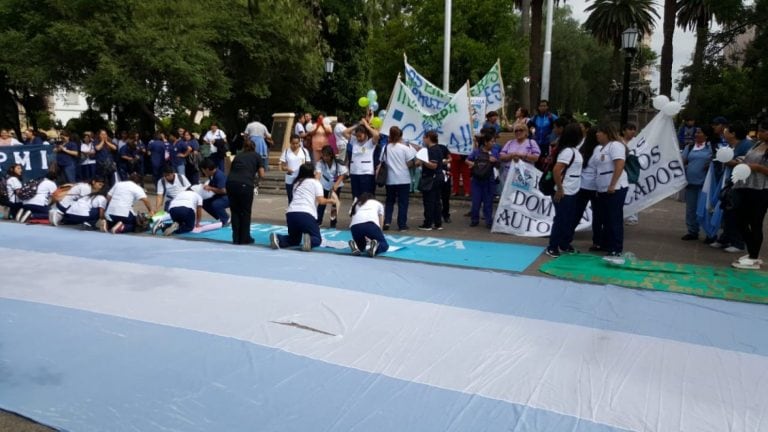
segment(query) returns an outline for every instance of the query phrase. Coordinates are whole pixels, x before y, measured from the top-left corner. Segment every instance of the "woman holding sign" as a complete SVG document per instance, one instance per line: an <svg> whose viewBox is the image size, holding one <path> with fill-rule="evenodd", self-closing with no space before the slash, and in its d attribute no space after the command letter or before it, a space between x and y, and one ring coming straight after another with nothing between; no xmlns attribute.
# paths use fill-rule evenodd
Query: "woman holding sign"
<svg viewBox="0 0 768 432"><path fill-rule="evenodd" d="M609 256L621 256L623 249L623 239L624 235L623 214L624 203L628 190L629 185L627 175L624 170L627 149L618 136L614 127L609 124L603 124L598 126L596 135L598 143L589 161L589 165L594 166L597 173L596 179L597 191L597 208L592 210L600 213L604 224L603 239L603 244Z"/></svg>

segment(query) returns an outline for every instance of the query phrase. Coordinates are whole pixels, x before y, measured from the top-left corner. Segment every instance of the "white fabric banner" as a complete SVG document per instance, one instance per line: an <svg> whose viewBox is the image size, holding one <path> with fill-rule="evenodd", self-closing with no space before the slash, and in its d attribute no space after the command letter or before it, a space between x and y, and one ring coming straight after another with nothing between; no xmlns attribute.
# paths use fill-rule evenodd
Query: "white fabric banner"
<svg viewBox="0 0 768 432"><path fill-rule="evenodd" d="M543 173L531 165L521 161L511 165L502 192L493 223L492 232L511 234L526 237L541 237L549 235L555 214L555 209L551 198L541 193L538 189L538 183ZM585 230L591 228L592 209L588 206L578 226L577 231Z"/></svg>
<svg viewBox="0 0 768 432"><path fill-rule="evenodd" d="M434 113L427 113L420 109L420 105L403 82L398 78L389 100L388 112L381 129L386 131L393 126L398 126L403 132L403 141L422 143L423 136L426 131L435 130L439 137L439 143L447 146L452 153L461 154L469 154L472 149L473 142L472 121L470 115L469 99L467 85L463 86L443 108Z"/></svg>
<svg viewBox="0 0 768 432"><path fill-rule="evenodd" d="M475 134L479 135L485 120L485 116L487 103L486 98L482 97L470 97L470 107L471 111L472 127Z"/></svg>
<svg viewBox="0 0 768 432"><path fill-rule="evenodd" d="M405 83L424 112L435 113L445 107L453 98L455 94L448 93L432 83L420 74L404 58L405 74ZM485 114L489 111L502 109L504 102L504 89L499 60L494 65L483 78L470 88L469 92L470 96L485 99L482 113L483 121Z"/></svg>
<svg viewBox="0 0 768 432"><path fill-rule="evenodd" d="M671 117L660 112L651 120L629 144L630 151L634 152L639 158L641 169L640 176L637 184L630 184L625 204L624 212L625 216L635 213L651 206L686 187L687 183L684 167L679 149L676 131Z"/></svg>
<svg viewBox="0 0 768 432"><path fill-rule="evenodd" d="M676 134L671 117L659 112L629 144L630 151L638 156L641 167L640 177L637 184L630 184L625 204L624 212L625 216L642 210L649 207L684 188L687 184L683 164L678 148ZM542 172L532 167L528 169L528 173L521 175L515 171L513 166L506 180L494 220L492 231L530 237L540 237L549 235L555 211L551 198L540 193L537 187ZM588 208L576 230L590 229L591 225L591 209Z"/></svg>

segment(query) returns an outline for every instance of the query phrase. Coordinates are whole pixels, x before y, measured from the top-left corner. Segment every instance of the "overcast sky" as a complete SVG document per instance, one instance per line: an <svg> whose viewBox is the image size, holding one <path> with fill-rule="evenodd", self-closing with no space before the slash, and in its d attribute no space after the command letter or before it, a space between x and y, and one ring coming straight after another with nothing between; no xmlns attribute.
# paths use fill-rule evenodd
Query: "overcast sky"
<svg viewBox="0 0 768 432"><path fill-rule="evenodd" d="M672 76L673 82L672 99L683 100L687 97L687 89L682 92L678 95L676 88L676 82L681 67L690 63L691 57L695 44L695 31L690 31L686 32L677 27L674 34L673 53L673 69ZM660 18L657 20L655 29L652 35L651 48L660 56L663 40L662 26L663 20L663 1L656 0L656 9ZM589 2L585 0L568 0L564 3L571 8L573 17L583 23L589 14L583 11L588 6ZM653 71L652 82L652 86L657 92L659 85L659 77L658 68L659 60L656 67Z"/></svg>

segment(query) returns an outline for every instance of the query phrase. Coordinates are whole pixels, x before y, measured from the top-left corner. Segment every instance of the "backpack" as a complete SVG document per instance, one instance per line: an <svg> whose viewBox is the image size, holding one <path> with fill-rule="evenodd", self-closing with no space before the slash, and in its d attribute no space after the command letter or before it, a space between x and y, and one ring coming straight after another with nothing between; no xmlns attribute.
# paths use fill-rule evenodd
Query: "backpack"
<svg viewBox="0 0 768 432"><path fill-rule="evenodd" d="M0 206L10 206L11 203L7 188L7 184L8 176L6 175L0 178Z"/></svg>
<svg viewBox="0 0 768 432"><path fill-rule="evenodd" d="M633 153L630 153L628 149L627 150L624 169L627 175L628 181L631 184L638 184L641 168L640 162L638 156Z"/></svg>
<svg viewBox="0 0 768 432"><path fill-rule="evenodd" d="M490 179L493 174L493 164L490 160L490 153L480 151L477 156L475 160L471 170L471 174L473 178L479 181L485 181Z"/></svg>
<svg viewBox="0 0 768 432"><path fill-rule="evenodd" d="M39 185L42 181L42 179L33 179L22 185L22 187L16 191L17 198L23 200L21 201L32 199L37 193L37 189Z"/></svg>
<svg viewBox="0 0 768 432"><path fill-rule="evenodd" d="M550 164L539 180L538 188L541 193L546 196L553 196L555 193L555 183L553 170L560 152L558 147L557 152L553 155L552 159L555 163ZM566 166L563 172L564 175L572 164L575 158L576 151L573 147L573 154L571 160Z"/></svg>

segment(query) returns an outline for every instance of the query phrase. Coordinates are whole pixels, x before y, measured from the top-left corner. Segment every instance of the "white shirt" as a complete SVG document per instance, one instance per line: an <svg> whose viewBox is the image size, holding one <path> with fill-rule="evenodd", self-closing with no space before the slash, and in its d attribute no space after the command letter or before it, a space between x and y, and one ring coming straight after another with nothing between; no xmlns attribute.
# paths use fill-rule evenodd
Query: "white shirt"
<svg viewBox="0 0 768 432"><path fill-rule="evenodd" d="M348 171L345 165L341 164L334 160L329 167L323 160L316 163L315 173L320 173L320 181L325 191L326 190L331 190L336 180L342 176L347 175ZM343 187L343 182L340 182L339 187Z"/></svg>
<svg viewBox="0 0 768 432"><path fill-rule="evenodd" d="M91 194L92 190L91 186L87 183L77 183L69 190L65 196L60 202L61 205L66 208L73 204L76 201Z"/></svg>
<svg viewBox="0 0 768 432"><path fill-rule="evenodd" d="M615 141L611 141L604 146L598 145L595 149L592 158L590 158L590 165L594 164L597 173L596 182L598 192L607 192L614 173L614 161L619 159L623 160L627 157L625 147L621 142ZM621 175L615 187L616 190L630 186L629 185L626 173L623 169Z"/></svg>
<svg viewBox="0 0 768 432"><path fill-rule="evenodd" d="M8 144L0 144L0 146L16 146L23 145L21 142L16 139L17 138L10 137L10 143Z"/></svg>
<svg viewBox="0 0 768 432"><path fill-rule="evenodd" d="M373 175L375 171L374 163L374 152L376 147L371 138L361 144L357 140L354 135L350 141L350 145L352 145L352 153L350 163L350 175Z"/></svg>
<svg viewBox="0 0 768 432"><path fill-rule="evenodd" d="M189 190L185 190L176 195L173 199L170 204L169 209L180 207L185 207L194 210L203 205L203 200L201 196L197 193L193 191Z"/></svg>
<svg viewBox="0 0 768 432"><path fill-rule="evenodd" d="M121 181L114 185L108 194L111 198L105 214L123 217L129 216L132 212L133 205L139 200L146 198L146 194L143 188L131 181Z"/></svg>
<svg viewBox="0 0 768 432"><path fill-rule="evenodd" d="M342 134L346 130L346 126L342 123L337 123L334 128L333 132L336 139L336 143L340 155L347 153L345 152L348 143L348 139Z"/></svg>
<svg viewBox="0 0 768 432"><path fill-rule="evenodd" d="M284 163L287 169L294 172L291 174L285 173L285 184L293 184L293 183L298 175L298 169L303 164L311 161L308 151L301 146L295 154L290 148L283 152L279 160L280 162Z"/></svg>
<svg viewBox="0 0 768 432"><path fill-rule="evenodd" d="M387 164L388 168L387 185L402 185L411 183L411 175L407 163L416 157L416 151L410 145L401 143L395 144L388 144L381 156L383 161Z"/></svg>
<svg viewBox="0 0 768 432"><path fill-rule="evenodd" d="M163 176L156 185L156 190L158 195L165 195L164 201L171 200L179 194L191 186L191 184L186 177L177 173L173 182L167 182Z"/></svg>
<svg viewBox="0 0 768 432"><path fill-rule="evenodd" d="M373 199L369 199L362 205L358 206L354 214L351 219L350 226L369 222L373 222L378 226L380 226L380 216L384 216L384 207L380 202Z"/></svg>
<svg viewBox="0 0 768 432"><path fill-rule="evenodd" d="M557 160L558 163L562 163L568 166L564 173L563 181L562 184L565 195L574 195L579 192L581 181L581 175L583 162L583 158L580 152L574 147L563 149L558 155ZM573 162L570 161L573 157Z"/></svg>
<svg viewBox="0 0 768 432"><path fill-rule="evenodd" d="M9 197L10 203L17 203L21 201L18 198L15 193L15 191L21 188L22 184L20 180L16 177L9 177L6 184L7 193Z"/></svg>
<svg viewBox="0 0 768 432"><path fill-rule="evenodd" d="M320 182L314 179L307 178L302 181L300 185L294 188L292 201L285 212L302 212L310 214L313 218L317 219L317 203L316 198L324 196L323 188Z"/></svg>
<svg viewBox="0 0 768 432"><path fill-rule="evenodd" d="M259 136L267 138L271 138L271 136L265 125L259 122L254 121L248 124L245 129L244 133L248 136Z"/></svg>
<svg viewBox="0 0 768 432"><path fill-rule="evenodd" d="M106 208L107 204L107 199L102 195L97 195L92 197L85 197L73 202L71 206L67 209L66 213L70 215L81 216L89 216L90 210L94 208Z"/></svg>
<svg viewBox="0 0 768 432"><path fill-rule="evenodd" d="M80 147L81 154L86 154L95 151L95 146L93 142L87 144L83 142ZM87 159L83 159L81 162L81 165L95 164L96 162L93 156L87 156Z"/></svg>
<svg viewBox="0 0 768 432"><path fill-rule="evenodd" d="M215 140L219 139L226 140L226 134L221 129L217 129L216 132L209 130L204 137L204 141L213 144Z"/></svg>
<svg viewBox="0 0 768 432"><path fill-rule="evenodd" d="M299 136L301 137L302 134L306 133L306 131L304 127L304 125L299 122L297 122L294 129L294 133Z"/></svg>
<svg viewBox="0 0 768 432"><path fill-rule="evenodd" d="M48 179L44 179L38 185L36 194L28 200L24 200L22 204L29 205L35 205L44 207L49 205L51 196L57 189L57 185L52 181Z"/></svg>

